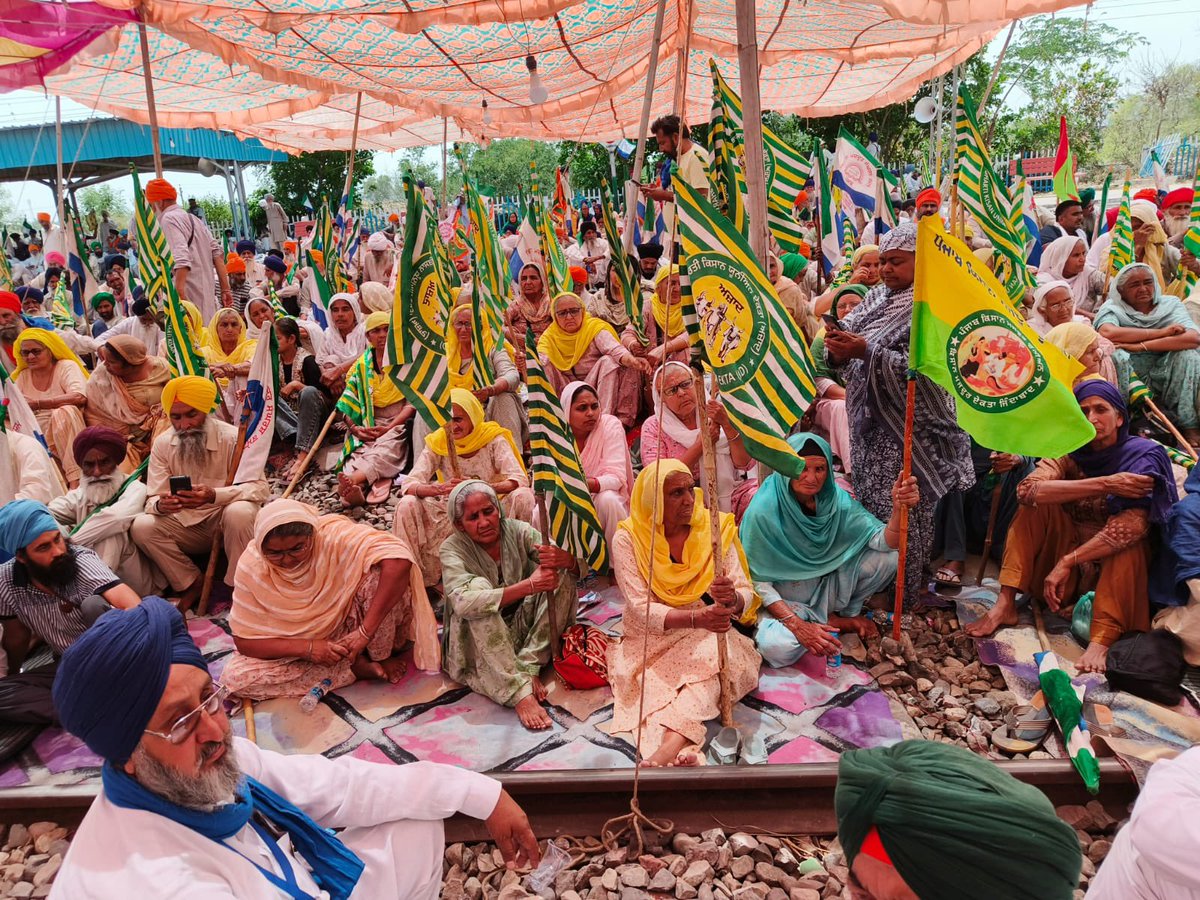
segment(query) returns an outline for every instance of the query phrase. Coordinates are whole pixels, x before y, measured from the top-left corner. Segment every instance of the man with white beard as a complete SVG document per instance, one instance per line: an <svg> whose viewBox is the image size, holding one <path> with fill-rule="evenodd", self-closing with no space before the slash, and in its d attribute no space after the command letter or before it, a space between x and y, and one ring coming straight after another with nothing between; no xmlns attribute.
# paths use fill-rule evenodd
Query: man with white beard
<svg viewBox="0 0 1200 900"><path fill-rule="evenodd" d="M1169 238L1174 238L1186 232L1190 224L1190 214L1193 201L1193 189L1189 187L1178 187L1167 193L1160 205L1163 214L1162 225Z"/></svg>
<svg viewBox="0 0 1200 900"><path fill-rule="evenodd" d="M144 511L148 488L135 475L127 477L116 468L125 459L127 444L125 437L115 430L104 426L94 426L82 429L73 443L73 453L81 468L80 486L48 503L49 510L74 545L88 547L141 597L159 593L167 582L133 542L129 530L135 518Z"/></svg>
<svg viewBox="0 0 1200 900"><path fill-rule="evenodd" d="M189 609L200 597L203 575L188 554L208 554L215 531L220 527L228 566L224 582L232 587L238 560L252 536L258 510L270 495L265 476L235 485L227 485L230 464L237 444L237 427L209 416L216 404L216 384L209 379L197 376L181 376L166 382L160 402L173 427L155 439L148 462L146 511L135 519L130 530L134 541L144 554L157 565L176 594L181 611ZM171 485L172 476L187 476L191 485Z"/></svg>

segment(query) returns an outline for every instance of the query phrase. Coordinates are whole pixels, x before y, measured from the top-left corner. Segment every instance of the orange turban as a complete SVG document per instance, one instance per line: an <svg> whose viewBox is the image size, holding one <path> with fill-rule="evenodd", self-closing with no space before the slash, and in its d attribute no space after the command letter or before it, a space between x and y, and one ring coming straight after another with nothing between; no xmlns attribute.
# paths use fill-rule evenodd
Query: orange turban
<svg viewBox="0 0 1200 900"><path fill-rule="evenodd" d="M812 249L810 244L805 241L801 241L799 246L797 252L806 259L811 259L811 255Z"/></svg>
<svg viewBox="0 0 1200 900"><path fill-rule="evenodd" d="M246 274L246 265L244 260L236 253L230 252L227 257L226 264L227 273L237 273Z"/></svg>
<svg viewBox="0 0 1200 900"><path fill-rule="evenodd" d="M571 266L569 269L569 273L573 283L582 285L587 283L588 277L588 273L583 267L575 266Z"/></svg>
<svg viewBox="0 0 1200 900"><path fill-rule="evenodd" d="M323 251L312 249L308 251L312 258L319 266L324 267L324 260Z"/></svg>
<svg viewBox="0 0 1200 900"><path fill-rule="evenodd" d="M294 253L298 251L298 242L289 240L283 242L283 247L285 251L290 251Z"/></svg>
<svg viewBox="0 0 1200 900"><path fill-rule="evenodd" d="M211 379L199 376L181 376L172 379L164 386L161 397L161 402L164 412L169 413L176 400L204 414L210 413L214 408L217 397L217 386Z"/></svg>
<svg viewBox="0 0 1200 900"><path fill-rule="evenodd" d="M808 194L806 190L800 190L794 203L795 207L801 208L806 206L808 201Z"/></svg>
<svg viewBox="0 0 1200 900"><path fill-rule="evenodd" d="M151 203L165 201L175 201L177 198L177 193L174 187L164 179L156 178L147 182L144 193L147 201Z"/></svg>
<svg viewBox="0 0 1200 900"><path fill-rule="evenodd" d="M51 222L51 217L49 213L43 212L39 212L36 217L38 220L40 222L48 224Z"/></svg>
<svg viewBox="0 0 1200 900"><path fill-rule="evenodd" d="M398 213L393 213L388 216L388 222L399 223L400 220Z"/></svg>
<svg viewBox="0 0 1200 900"><path fill-rule="evenodd" d="M943 199L939 191L931 187L923 190L919 193L916 199L916 203L918 207L927 203L935 203L940 207Z"/></svg>

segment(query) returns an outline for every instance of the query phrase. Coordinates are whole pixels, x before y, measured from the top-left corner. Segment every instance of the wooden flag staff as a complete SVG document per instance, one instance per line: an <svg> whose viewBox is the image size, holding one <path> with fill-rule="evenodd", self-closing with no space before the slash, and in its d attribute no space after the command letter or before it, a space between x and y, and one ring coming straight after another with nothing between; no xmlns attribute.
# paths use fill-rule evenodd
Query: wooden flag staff
<svg viewBox="0 0 1200 900"><path fill-rule="evenodd" d="M898 560L892 636L894 640L900 640L907 565L909 507L901 504L899 528ZM916 387L915 373L910 372L907 383L903 458L901 478L905 481L911 475Z"/></svg>

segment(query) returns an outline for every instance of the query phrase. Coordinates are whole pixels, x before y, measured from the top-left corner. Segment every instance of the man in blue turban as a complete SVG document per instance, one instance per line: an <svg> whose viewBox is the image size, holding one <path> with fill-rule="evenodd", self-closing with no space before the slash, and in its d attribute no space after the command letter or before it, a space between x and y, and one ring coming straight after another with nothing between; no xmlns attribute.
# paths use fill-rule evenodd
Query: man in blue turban
<svg viewBox="0 0 1200 900"><path fill-rule="evenodd" d="M63 897L123 900L152 886L153 897L192 896L246 900L277 900L281 897L375 897L437 898L441 887L444 838L442 819L457 812L483 819L511 866L539 861L538 846L525 815L497 781L483 775L432 762L384 766L344 756L332 761L320 755L281 756L233 735L222 703L227 693L212 678L178 611L164 600L151 596L135 609L108 613L64 655L53 690L64 726L104 759L103 789L78 830L54 885Z"/></svg>
<svg viewBox="0 0 1200 900"><path fill-rule="evenodd" d="M3 650L7 657L7 676L0 678L0 724L25 726L0 733L0 758L14 755L45 726L58 720L50 694L59 657L110 607L129 607L140 603L140 597L104 564L93 550L67 542L47 507L35 500L21 499L0 506L0 549L11 558L0 567L0 619L3 623ZM35 638L49 647L55 658L52 662L21 671L27 652Z"/></svg>

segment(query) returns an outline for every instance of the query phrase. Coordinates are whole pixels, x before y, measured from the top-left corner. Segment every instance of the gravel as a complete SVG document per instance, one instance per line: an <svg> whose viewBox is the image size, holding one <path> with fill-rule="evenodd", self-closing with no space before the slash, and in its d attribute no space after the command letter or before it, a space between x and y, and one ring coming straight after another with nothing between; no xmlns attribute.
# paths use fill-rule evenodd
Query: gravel
<svg viewBox="0 0 1200 900"><path fill-rule="evenodd" d="M0 898L42 898L48 896L53 882L69 846L68 830L53 822L41 821L29 825L15 824L10 827L0 825L0 836L3 848L0 852Z"/></svg>

